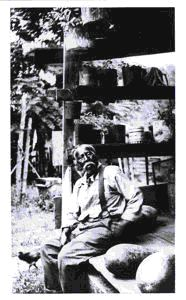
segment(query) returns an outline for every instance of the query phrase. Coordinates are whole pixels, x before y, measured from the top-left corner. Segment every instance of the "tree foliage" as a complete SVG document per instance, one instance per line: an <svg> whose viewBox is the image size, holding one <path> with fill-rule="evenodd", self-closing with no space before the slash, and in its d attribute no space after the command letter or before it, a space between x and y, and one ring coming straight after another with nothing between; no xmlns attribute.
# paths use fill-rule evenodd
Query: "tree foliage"
<svg viewBox="0 0 186 300"><path fill-rule="evenodd" d="M56 11L52 14L53 8L15 8L11 10L11 29L12 33L11 54L11 107L15 114L16 111L19 116L21 108L21 97L25 92L27 95L27 111L33 116L35 120L40 120L39 124L43 123L45 130L49 129L60 128L61 130L61 110L59 109L59 105L56 100L47 96L47 87L46 82L39 77L39 71L34 64L34 62L27 59L24 53L24 46L31 44L33 48L42 43L45 42L45 44L55 42L56 46L63 41L63 34L59 19L58 23L57 21L61 11ZM17 118L12 118L12 123L17 122Z"/></svg>
<svg viewBox="0 0 186 300"><path fill-rule="evenodd" d="M65 28L77 26L81 24L80 13L80 8L66 8L61 7L57 8L12 8L10 21L11 21L12 42L11 43L11 105L12 111L19 113L21 108L20 101L23 93L27 93L27 110L34 115L41 119L41 120L46 126L46 128L55 129L53 128L61 129L61 110L56 100L47 95L47 90L50 86L50 84L40 78L39 71L34 64L33 60L29 59L26 55L29 50L39 47L55 47L62 46L63 42L63 29Z"/></svg>

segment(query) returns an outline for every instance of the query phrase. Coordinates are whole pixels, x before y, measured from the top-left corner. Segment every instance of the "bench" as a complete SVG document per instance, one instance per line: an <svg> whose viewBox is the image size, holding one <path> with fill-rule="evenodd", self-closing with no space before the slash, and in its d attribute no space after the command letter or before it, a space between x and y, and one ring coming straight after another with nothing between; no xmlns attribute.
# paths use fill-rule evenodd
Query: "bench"
<svg viewBox="0 0 186 300"><path fill-rule="evenodd" d="M110 272L106 268L104 262L104 255L102 255L89 259L88 281L90 293L121 293L134 294L141 293L137 287L135 279L121 279L117 278ZM166 216L159 216L157 220L157 225L153 232L152 232L137 236L133 242L135 244L141 245L148 246L148 245L157 247L157 249L162 248L166 246L174 246L175 235L175 231L174 218Z"/></svg>

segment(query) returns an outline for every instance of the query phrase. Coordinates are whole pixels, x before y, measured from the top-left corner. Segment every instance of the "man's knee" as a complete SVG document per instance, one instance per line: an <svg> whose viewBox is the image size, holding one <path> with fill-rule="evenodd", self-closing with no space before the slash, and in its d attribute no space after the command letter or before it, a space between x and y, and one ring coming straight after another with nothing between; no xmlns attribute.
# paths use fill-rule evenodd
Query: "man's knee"
<svg viewBox="0 0 186 300"><path fill-rule="evenodd" d="M51 243L53 242L50 243L46 243L41 246L40 250L41 258L43 262L52 263L56 263L58 254L60 250L56 246L55 248L55 243Z"/></svg>
<svg viewBox="0 0 186 300"><path fill-rule="evenodd" d="M59 251L58 260L58 266L59 270L62 270L63 274L66 270L70 270L68 269L79 267L80 263L81 264L88 260L86 253L86 248L84 243L80 241L75 241L71 242L67 243L69 244L64 245L60 252Z"/></svg>
<svg viewBox="0 0 186 300"><path fill-rule="evenodd" d="M41 246L40 250L41 258L45 258L44 259L48 257L48 246L49 245L45 244Z"/></svg>
<svg viewBox="0 0 186 300"><path fill-rule="evenodd" d="M61 250L58 255L58 265L59 269L63 269L64 270L68 264L69 264L71 260L70 259L72 248L71 250L68 244L64 246L63 247Z"/></svg>

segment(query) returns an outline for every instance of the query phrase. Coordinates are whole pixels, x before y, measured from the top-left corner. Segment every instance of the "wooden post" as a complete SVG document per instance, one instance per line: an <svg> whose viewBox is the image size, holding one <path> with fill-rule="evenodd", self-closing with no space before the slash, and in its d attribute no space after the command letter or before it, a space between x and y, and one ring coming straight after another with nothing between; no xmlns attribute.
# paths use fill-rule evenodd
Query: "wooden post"
<svg viewBox="0 0 186 300"><path fill-rule="evenodd" d="M65 103L65 101L63 101L63 117L62 126L63 124L62 133L63 146L62 159L62 177L64 177L65 172L67 168L67 150L69 147L69 142L73 140L72 135L73 137L73 119L66 119L67 111L68 111L68 107ZM67 80L68 76L68 71L69 69L67 56L66 49L66 40L65 42L66 34L68 33L64 33L64 37L63 54L63 89L65 89L70 86L69 85Z"/></svg>
<svg viewBox="0 0 186 300"><path fill-rule="evenodd" d="M130 177L130 173L129 158L127 157L125 158L123 158L124 172L128 177Z"/></svg>
<svg viewBox="0 0 186 300"><path fill-rule="evenodd" d="M132 157L129 157L130 171L130 176L132 181L134 181L134 172L133 159Z"/></svg>
<svg viewBox="0 0 186 300"><path fill-rule="evenodd" d="M25 155L23 171L23 182L22 191L22 195L25 195L26 193L27 183L28 171L29 157L30 141L30 135L32 127L32 119L33 118L29 117L28 122L27 131L26 142L25 151Z"/></svg>
<svg viewBox="0 0 186 300"><path fill-rule="evenodd" d="M79 61L76 56L71 53L70 54L68 50L67 52L67 47L70 51L68 44L67 46L68 40L68 32L65 32L64 35L63 56L63 89L68 89L73 88L79 84ZM72 105L74 104L75 106L75 101L71 102L63 101L63 123L62 121L63 127L62 133L63 145L62 174L64 176L66 170L68 165L67 160L67 149L71 148L74 144L75 137L74 130L74 118L73 116L69 117L70 110L72 110ZM72 99L70 100L73 100L73 96L72 94ZM72 32L69 33L72 34Z"/></svg>
<svg viewBox="0 0 186 300"><path fill-rule="evenodd" d="M24 93L21 99L21 112L20 129L18 141L17 154L17 159L16 178L16 197L17 202L20 202L21 198L21 193L22 181L21 176L22 178L22 158L23 152L22 154L23 148L23 142L25 125L26 111L26 101L27 95L28 94Z"/></svg>
<svg viewBox="0 0 186 300"><path fill-rule="evenodd" d="M149 165L148 158L149 157L145 156L145 161L146 175L146 182L148 186L149 184Z"/></svg>
<svg viewBox="0 0 186 300"><path fill-rule="evenodd" d="M85 27L81 31L81 27L75 28L77 27L69 27L68 30L64 30L63 56L63 89L68 89L73 88L79 85L79 77L80 61L78 56L75 50L78 49L86 49L92 46L93 41L91 39L85 32ZM68 109L68 105L63 100L63 162L63 173L62 171L63 177L67 166L67 159L66 150L68 149L69 143L71 143L75 140L74 129L74 123L73 119L66 119L66 114ZM106 20L110 17L106 9L100 8L81 8L81 14L84 26L89 22L94 21L105 18Z"/></svg>

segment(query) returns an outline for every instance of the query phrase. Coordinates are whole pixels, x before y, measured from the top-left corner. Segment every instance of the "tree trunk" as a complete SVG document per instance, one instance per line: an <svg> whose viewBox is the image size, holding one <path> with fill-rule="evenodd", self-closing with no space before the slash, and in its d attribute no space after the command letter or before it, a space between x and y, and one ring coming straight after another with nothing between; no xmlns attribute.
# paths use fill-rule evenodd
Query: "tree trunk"
<svg viewBox="0 0 186 300"><path fill-rule="evenodd" d="M26 102L27 94L24 93L21 100L21 115L20 126L20 130L18 139L17 158L16 178L16 199L18 203L21 201L21 197L22 179L22 169L23 151L23 142L25 125L26 111Z"/></svg>
<svg viewBox="0 0 186 300"><path fill-rule="evenodd" d="M25 154L24 164L23 173L23 182L22 191L22 195L25 195L26 193L27 184L28 170L29 156L30 140L30 136L32 125L32 118L29 118L28 121L27 135L26 139Z"/></svg>

